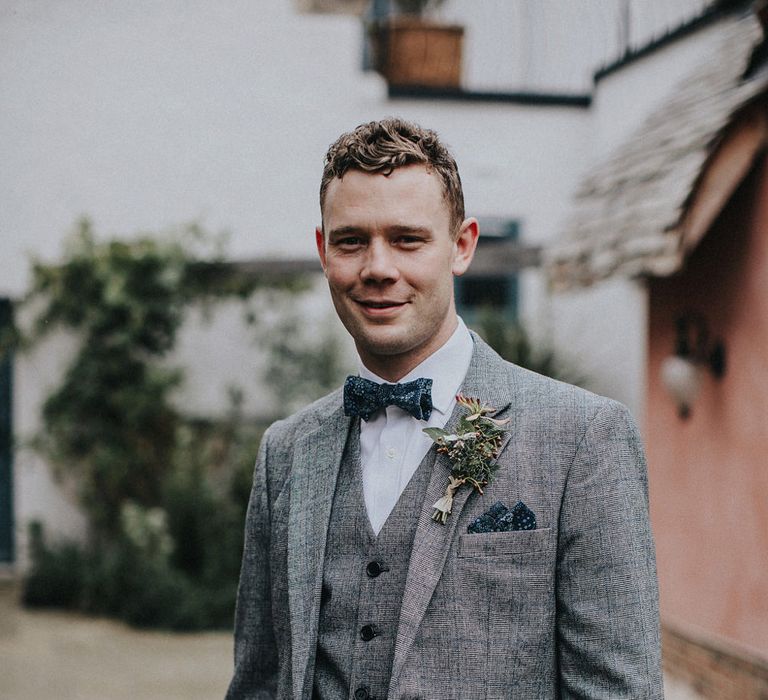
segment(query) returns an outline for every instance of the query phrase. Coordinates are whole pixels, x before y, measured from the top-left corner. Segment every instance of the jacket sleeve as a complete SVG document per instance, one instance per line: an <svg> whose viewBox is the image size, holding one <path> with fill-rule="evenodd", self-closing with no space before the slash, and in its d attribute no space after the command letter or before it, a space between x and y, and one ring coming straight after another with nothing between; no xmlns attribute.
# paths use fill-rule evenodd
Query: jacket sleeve
<svg viewBox="0 0 768 700"><path fill-rule="evenodd" d="M270 544L270 507L267 483L267 474L269 430L262 439L254 472L253 484L246 516L244 546L235 617L234 673L226 696L227 700L266 700L276 697L278 662L272 622L271 587L269 558Z"/></svg>
<svg viewBox="0 0 768 700"><path fill-rule="evenodd" d="M567 479L560 514L557 568L557 644L560 696L566 698L612 699L629 698L636 699L663 698L657 582L654 545L649 521L646 465L641 441L636 427L626 407L609 400L594 414L576 451Z"/></svg>

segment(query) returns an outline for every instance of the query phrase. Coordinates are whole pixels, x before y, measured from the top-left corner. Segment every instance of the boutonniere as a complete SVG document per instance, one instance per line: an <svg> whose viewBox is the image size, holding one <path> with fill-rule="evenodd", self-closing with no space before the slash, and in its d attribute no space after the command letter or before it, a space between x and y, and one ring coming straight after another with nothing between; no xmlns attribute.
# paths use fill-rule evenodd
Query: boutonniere
<svg viewBox="0 0 768 700"><path fill-rule="evenodd" d="M456 398L458 403L469 412L460 417L456 433L450 433L440 428L427 428L422 430L438 445L437 451L447 455L453 465L445 495L435 502L432 519L444 525L451 511L455 493L463 484L468 484L482 494L482 487L489 483L493 473L498 467L494 460L497 456L501 445L502 436L506 431L501 428L509 419L499 420L491 418L487 415L496 409L482 404L480 400L463 396L459 394Z"/></svg>

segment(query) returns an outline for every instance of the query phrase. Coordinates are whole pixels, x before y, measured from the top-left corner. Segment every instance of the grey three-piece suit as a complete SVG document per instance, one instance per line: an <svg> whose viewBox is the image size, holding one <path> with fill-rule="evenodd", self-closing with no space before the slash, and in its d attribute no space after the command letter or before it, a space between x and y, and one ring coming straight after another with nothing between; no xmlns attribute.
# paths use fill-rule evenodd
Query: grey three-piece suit
<svg viewBox="0 0 768 700"><path fill-rule="evenodd" d="M343 414L340 390L270 428L261 444L248 514L236 620L235 672L227 698L321 698L356 697L438 700L581 698L662 698L657 588L653 544L649 526L645 463L638 433L624 406L506 363L474 335L475 349L461 392L498 409L495 417L510 419L498 459L499 467L483 494L460 488L446 525L432 521L432 504L444 494L450 468L447 458L430 450L377 538L367 522L359 477L359 424ZM537 529L469 534L467 525L499 501L510 507L521 500L536 514ZM453 426L462 409L458 406L446 427ZM371 573L370 563L385 569Z"/></svg>

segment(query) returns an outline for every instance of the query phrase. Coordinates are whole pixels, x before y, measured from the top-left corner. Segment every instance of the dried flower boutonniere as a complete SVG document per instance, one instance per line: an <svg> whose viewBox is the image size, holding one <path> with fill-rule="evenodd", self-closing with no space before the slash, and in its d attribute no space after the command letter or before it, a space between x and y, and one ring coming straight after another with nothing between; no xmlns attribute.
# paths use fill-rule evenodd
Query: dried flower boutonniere
<svg viewBox="0 0 768 700"><path fill-rule="evenodd" d="M460 417L456 433L452 434L441 428L427 428L423 430L438 446L437 451L447 455L453 464L445 494L434 505L433 520L444 524L451 511L455 493L462 484L469 484L482 494L482 487L489 483L492 475L498 466L494 461L498 453L504 431L500 426L506 424L509 419L499 420L491 418L487 415L496 409L484 405L477 399L466 397L460 394L456 397L458 403L469 411L469 415L464 415Z"/></svg>

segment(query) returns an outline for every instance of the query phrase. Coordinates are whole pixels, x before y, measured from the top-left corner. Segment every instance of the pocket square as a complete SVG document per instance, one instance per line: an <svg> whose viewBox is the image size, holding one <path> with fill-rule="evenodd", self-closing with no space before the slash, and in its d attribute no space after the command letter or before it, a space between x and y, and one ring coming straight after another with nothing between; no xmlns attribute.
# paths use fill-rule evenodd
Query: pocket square
<svg viewBox="0 0 768 700"><path fill-rule="evenodd" d="M536 516L522 501L518 501L510 510L502 502L497 502L487 511L475 519L467 528L467 532L471 534L525 530L536 530Z"/></svg>

